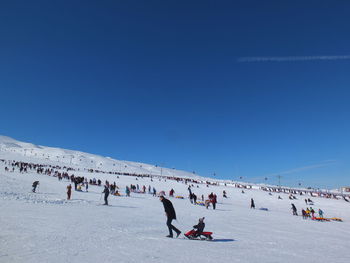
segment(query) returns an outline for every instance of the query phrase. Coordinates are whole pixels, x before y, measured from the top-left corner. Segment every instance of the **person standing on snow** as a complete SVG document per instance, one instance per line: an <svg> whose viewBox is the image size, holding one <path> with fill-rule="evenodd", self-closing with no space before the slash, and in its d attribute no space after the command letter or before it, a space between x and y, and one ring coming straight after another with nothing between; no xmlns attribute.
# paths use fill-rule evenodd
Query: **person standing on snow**
<svg viewBox="0 0 350 263"><path fill-rule="evenodd" d="M85 181L85 187L87 193L88 191L88 183L89 182Z"/></svg>
<svg viewBox="0 0 350 263"><path fill-rule="evenodd" d="M314 215L315 213L314 209L311 207L310 206L310 210L312 217L313 220L315 217Z"/></svg>
<svg viewBox="0 0 350 263"><path fill-rule="evenodd" d="M102 191L103 194L104 192L104 201L105 201L104 205L108 205L108 197L110 192L108 187L106 183L103 193Z"/></svg>
<svg viewBox="0 0 350 263"><path fill-rule="evenodd" d="M293 203L291 204L292 206L293 215L294 215L298 216L297 211L297 209Z"/></svg>
<svg viewBox="0 0 350 263"><path fill-rule="evenodd" d="M251 198L251 204L250 208L253 209L251 208L255 209L255 205L254 200L255 199Z"/></svg>
<svg viewBox="0 0 350 263"><path fill-rule="evenodd" d="M67 187L67 200L70 200L71 196L71 191L72 187L70 183Z"/></svg>
<svg viewBox="0 0 350 263"><path fill-rule="evenodd" d="M212 202L213 206L214 211L216 208L217 198L216 194L213 194Z"/></svg>
<svg viewBox="0 0 350 263"><path fill-rule="evenodd" d="M196 205L197 203L197 197L194 193L192 194L193 198L193 204Z"/></svg>
<svg viewBox="0 0 350 263"><path fill-rule="evenodd" d="M165 236L171 238L173 237L173 233L172 230L174 230L177 234L176 238L177 237L181 234L181 231L179 230L171 224L174 219L176 220L176 214L173 206L170 200L167 199L163 196L165 195L160 195L160 200L163 204L166 216L167 216L167 221L166 223L168 227L169 231L169 235Z"/></svg>
<svg viewBox="0 0 350 263"><path fill-rule="evenodd" d="M130 197L130 189L127 185L126 187L126 191L125 189L126 195L128 197Z"/></svg>
<svg viewBox="0 0 350 263"><path fill-rule="evenodd" d="M318 211L318 213L320 218L323 218L323 212L320 208Z"/></svg>

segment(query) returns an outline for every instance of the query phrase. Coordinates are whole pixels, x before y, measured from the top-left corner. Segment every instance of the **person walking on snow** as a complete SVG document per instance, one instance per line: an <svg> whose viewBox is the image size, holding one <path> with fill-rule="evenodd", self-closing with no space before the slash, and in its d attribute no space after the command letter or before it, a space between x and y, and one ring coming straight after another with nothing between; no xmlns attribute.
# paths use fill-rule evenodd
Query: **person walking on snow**
<svg viewBox="0 0 350 263"><path fill-rule="evenodd" d="M173 238L173 234L172 230L174 230L177 234L176 238L177 237L181 234L181 231L171 224L174 219L176 220L176 215L175 210L170 200L166 199L162 193L159 198L160 198L160 200L163 204L166 216L167 216L167 220L166 224L167 224L169 231L169 235L168 235L165 237Z"/></svg>
<svg viewBox="0 0 350 263"><path fill-rule="evenodd" d="M110 192L108 187L106 184L104 190L102 193L104 193L104 203L105 201L104 205L108 205L108 197Z"/></svg>
<svg viewBox="0 0 350 263"><path fill-rule="evenodd" d="M255 209L255 204L253 198L251 198L251 204L250 208L253 209L251 208Z"/></svg>
<svg viewBox="0 0 350 263"><path fill-rule="evenodd" d="M71 196L71 193L72 187L70 183L67 187L67 200L70 200Z"/></svg>

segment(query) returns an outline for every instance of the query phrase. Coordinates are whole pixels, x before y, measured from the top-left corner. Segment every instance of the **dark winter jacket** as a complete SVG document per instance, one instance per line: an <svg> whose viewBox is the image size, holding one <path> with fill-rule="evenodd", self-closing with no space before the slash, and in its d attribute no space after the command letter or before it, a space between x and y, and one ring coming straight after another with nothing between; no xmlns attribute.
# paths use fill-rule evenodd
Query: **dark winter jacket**
<svg viewBox="0 0 350 263"><path fill-rule="evenodd" d="M205 223L204 222L200 222L196 225L192 227L197 230L198 233L202 233L205 227Z"/></svg>
<svg viewBox="0 0 350 263"><path fill-rule="evenodd" d="M176 219L176 214L173 206L170 200L169 200L165 198L163 198L162 202L166 213L168 218L171 219Z"/></svg>
<svg viewBox="0 0 350 263"><path fill-rule="evenodd" d="M108 188L109 187L105 187L103 192L107 198L107 196L108 196L110 192Z"/></svg>

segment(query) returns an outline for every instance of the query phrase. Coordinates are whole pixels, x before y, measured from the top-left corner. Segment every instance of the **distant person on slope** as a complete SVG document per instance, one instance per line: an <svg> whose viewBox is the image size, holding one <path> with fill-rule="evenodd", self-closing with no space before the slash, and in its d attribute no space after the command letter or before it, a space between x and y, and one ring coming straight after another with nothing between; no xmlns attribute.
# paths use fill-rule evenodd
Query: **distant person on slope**
<svg viewBox="0 0 350 263"><path fill-rule="evenodd" d="M318 213L320 218L323 218L323 212L320 208L318 211Z"/></svg>
<svg viewBox="0 0 350 263"><path fill-rule="evenodd" d="M217 198L216 194L213 194L213 197L211 201L213 205L213 208L215 211L217 202Z"/></svg>
<svg viewBox="0 0 350 263"><path fill-rule="evenodd" d="M193 200L193 204L196 205L197 203L197 197L194 193L192 194Z"/></svg>
<svg viewBox="0 0 350 263"><path fill-rule="evenodd" d="M162 193L159 198L160 198L160 200L163 204L166 216L167 216L167 221L166 223L168 227L169 231L169 235L165 237L173 238L173 234L172 230L174 230L177 234L176 238L177 237L181 234L181 231L179 230L171 224L174 219L176 220L176 214L173 206L170 200L166 199Z"/></svg>
<svg viewBox="0 0 350 263"><path fill-rule="evenodd" d="M103 194L104 192L104 201L105 201L104 205L108 205L108 197L110 192L108 187L106 183L103 193L102 191Z"/></svg>
<svg viewBox="0 0 350 263"><path fill-rule="evenodd" d="M70 183L67 187L67 200L70 200L71 196L71 193L72 187Z"/></svg>
<svg viewBox="0 0 350 263"><path fill-rule="evenodd" d="M255 199L251 198L251 204L250 208L253 209L251 208L255 209L255 205L254 200Z"/></svg>
<svg viewBox="0 0 350 263"><path fill-rule="evenodd" d="M310 210L312 217L313 220L315 217L314 213L315 215L315 213L314 209L311 207L310 206Z"/></svg>
<svg viewBox="0 0 350 263"><path fill-rule="evenodd" d="M39 185L39 181L35 181L34 183L33 181L32 188L33 186L32 192L34 192L35 194L37 186Z"/></svg>
<svg viewBox="0 0 350 263"><path fill-rule="evenodd" d="M291 204L292 206L293 215L294 215L298 216L297 211L297 209L293 203Z"/></svg>
<svg viewBox="0 0 350 263"><path fill-rule="evenodd" d="M85 187L87 193L88 191L88 183L89 182L85 181Z"/></svg>

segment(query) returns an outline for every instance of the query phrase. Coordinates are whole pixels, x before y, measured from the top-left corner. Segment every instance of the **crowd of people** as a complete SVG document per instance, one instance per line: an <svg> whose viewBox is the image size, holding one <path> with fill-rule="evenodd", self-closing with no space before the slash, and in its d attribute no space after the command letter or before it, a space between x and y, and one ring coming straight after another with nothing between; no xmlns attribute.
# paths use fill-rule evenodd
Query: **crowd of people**
<svg viewBox="0 0 350 263"><path fill-rule="evenodd" d="M34 173L56 177L61 181L64 179L71 183L66 186L67 200L71 200L72 194L72 183L74 186L74 191L84 191L88 192L89 185L99 186L103 186L103 190L100 195L104 195L104 205L108 205L108 201L109 195L120 195L119 188L115 181L112 183L106 180L103 184L101 179L94 178L90 179L84 176L78 176L74 175L75 169L67 166L49 165L38 164L15 161L10 161L0 160L5 163L5 172L14 172L17 168L20 173ZM164 191L157 192L156 188L149 185L139 185L138 183L125 186L125 193L128 198L132 192L133 193L151 194L155 197L159 196L160 200L163 204L167 219L166 223L168 227L169 233L168 237L173 237L173 232L174 230L177 237L182 232L172 225L172 221L176 218L176 213L171 201L164 196L166 196ZM208 210L211 205L214 211L217 205L217 195L212 192L205 198L203 194L198 197L193 191L199 188L198 184L199 184L204 182L192 179L180 178L167 176L158 180L174 180L178 182L182 182L188 184L188 198L193 205L204 205ZM310 218L315 219L315 210L311 207L310 208L302 209L302 217L305 219ZM39 185L39 181L34 181L32 185L32 192L35 193ZM297 209L295 205L291 203L293 215L298 215ZM255 203L253 198L250 199L250 208L255 210ZM138 178L149 177L153 183L153 177L151 176L141 175L135 177L138 182ZM172 188L169 191L169 197L173 198L176 191ZM305 198L306 205L313 205L313 201L309 198ZM293 192L289 194L289 199L293 200L297 199ZM323 212L320 208L317 213L320 218L323 218ZM226 191L224 189L221 196L224 198L228 198ZM205 181L206 186L215 185L216 184ZM235 186L239 188L248 188L240 185ZM197 184L196 188L194 184ZM118 180L119 176L116 177ZM134 174L130 176L135 176Z"/></svg>

